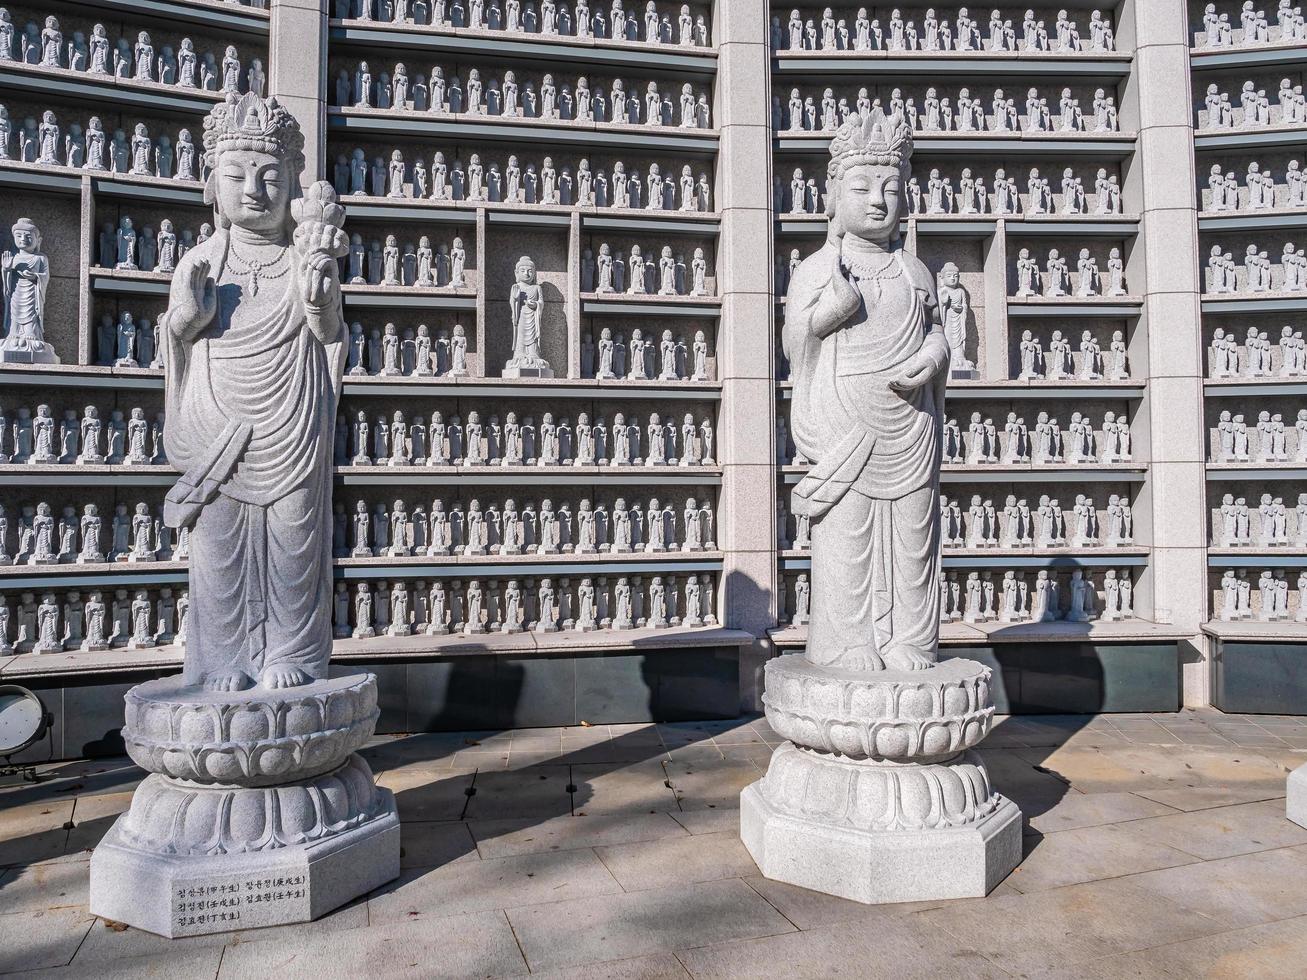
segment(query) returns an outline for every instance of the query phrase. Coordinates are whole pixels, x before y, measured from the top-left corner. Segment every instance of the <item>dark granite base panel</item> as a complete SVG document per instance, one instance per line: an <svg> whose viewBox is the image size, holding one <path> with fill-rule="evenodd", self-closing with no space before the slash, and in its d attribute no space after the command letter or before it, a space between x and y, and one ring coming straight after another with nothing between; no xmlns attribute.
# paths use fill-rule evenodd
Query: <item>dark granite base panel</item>
<svg viewBox="0 0 1307 980"><path fill-rule="evenodd" d="M1231 713L1266 714L1307 714L1307 643L1235 642L1222 640L1218 643L1214 666L1212 702L1220 710Z"/></svg>

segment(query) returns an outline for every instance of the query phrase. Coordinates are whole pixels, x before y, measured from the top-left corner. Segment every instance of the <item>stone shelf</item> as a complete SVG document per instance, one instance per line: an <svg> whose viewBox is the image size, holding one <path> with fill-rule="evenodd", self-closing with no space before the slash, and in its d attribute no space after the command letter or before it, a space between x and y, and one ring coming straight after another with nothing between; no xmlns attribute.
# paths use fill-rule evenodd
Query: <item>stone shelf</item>
<svg viewBox="0 0 1307 980"><path fill-rule="evenodd" d="M174 484L179 473L171 466L151 465L97 465L61 464L50 465L0 464L0 487L62 486L73 487L93 486L103 489L107 482L116 487L168 487Z"/></svg>
<svg viewBox="0 0 1307 980"><path fill-rule="evenodd" d="M943 214L939 215L914 215L900 222L900 229L905 235L913 225L918 236L989 237L997 233L997 221L1003 221L1009 236L1025 236L1123 239L1137 235L1139 231L1138 215L1059 214L1045 215ZM776 215L777 233L783 236L825 238L826 220L823 214L792 214L781 212Z"/></svg>
<svg viewBox="0 0 1307 980"><path fill-rule="evenodd" d="M1255 641L1288 642L1299 644L1307 641L1307 623L1288 621L1265 622L1250 620L1233 622L1211 621L1202 625L1202 632L1223 641Z"/></svg>
<svg viewBox="0 0 1307 980"><path fill-rule="evenodd" d="M1066 380L1062 381L1020 380L1014 379L998 382L950 380L946 389L946 400L1020 400L1073 398L1082 399L1138 399L1144 396L1146 381L1134 379L1122 382ZM780 399L792 399L793 382L782 381L777 383Z"/></svg>
<svg viewBox="0 0 1307 980"><path fill-rule="evenodd" d="M940 625L940 643L942 647L1014 642L1053 643L1153 642L1185 639L1192 635L1166 624L1157 624L1143 619L1132 619L1127 621L1078 623L1059 621L1043 623L974 623L952 622ZM807 626L786 625L769 631L772 642L778 649L790 651L805 648L807 641Z"/></svg>
<svg viewBox="0 0 1307 980"><path fill-rule="evenodd" d="M447 140L460 145L468 143L547 143L560 147L585 147L591 152L614 152L624 150L647 152L656 145L658 151L698 157L714 155L718 150L719 135L716 129L695 129L667 126L610 125L605 123L480 115L334 107L328 109L328 131L371 138L381 135Z"/></svg>
<svg viewBox="0 0 1307 980"><path fill-rule="evenodd" d="M697 212L659 212L670 216L664 218L653 216L636 216L635 212L619 212L611 216L605 211L582 211L581 224L583 233L620 232L627 233L681 235L705 237L718 237L721 227L715 220L716 216ZM687 220L677 221L678 215L684 215ZM709 218L713 221L693 220L696 218Z"/></svg>
<svg viewBox="0 0 1307 980"><path fill-rule="evenodd" d="M1146 549L1112 549L1040 550L993 549L984 554L970 551L965 554L956 554L954 549L944 549L941 561L944 569L1033 569L1048 568L1067 569L1097 567L1118 568L1147 566L1149 553ZM780 568L785 571L807 571L810 567L810 558L797 556L781 558Z"/></svg>
<svg viewBox="0 0 1307 980"><path fill-rule="evenodd" d="M91 104L148 111L151 115L162 114L203 115L225 98L223 93L202 90L59 68L43 67L10 61L0 63L0 89L20 93L44 104L45 100L54 99L57 106L69 100L81 105Z"/></svg>
<svg viewBox="0 0 1307 980"><path fill-rule="evenodd" d="M1307 129L1300 125L1260 127L1245 130L1239 129L1201 130L1196 128L1194 132L1195 150L1200 152L1220 150L1225 151L1255 152L1262 150L1270 150L1307 144Z"/></svg>
<svg viewBox="0 0 1307 980"><path fill-rule="evenodd" d="M208 209L203 200L203 192L199 183L181 182L175 181L168 183L152 180L147 184L140 178L130 178L126 175L91 176L91 190L96 198L116 198L154 203L176 204Z"/></svg>
<svg viewBox="0 0 1307 980"><path fill-rule="evenodd" d="M81 177L92 177L93 184L109 180L124 192L120 196L129 196L144 200L173 201L180 203L202 203L202 186L200 182L125 174L110 174L105 171L90 171L58 165L27 163L11 159L0 161L0 187L11 187L23 190L79 193L81 186ZM127 188L136 188L135 194L124 193Z"/></svg>
<svg viewBox="0 0 1307 980"><path fill-rule="evenodd" d="M334 468L338 484L349 486L396 486L427 485L438 486L573 487L592 484L607 486L716 486L721 483L721 469L715 466L612 467L584 466L533 467L525 466L429 467L350 466ZM0 471L0 486L4 474Z"/></svg>
<svg viewBox="0 0 1307 980"><path fill-rule="evenodd" d="M79 0L79 6L101 9L131 18L134 26L137 20L143 25L160 21L178 25L194 25L221 36L232 33L266 39L269 33L270 10L223 2L219 0Z"/></svg>
<svg viewBox="0 0 1307 980"><path fill-rule="evenodd" d="M484 209L488 223L543 227L569 227L572 214L579 214L583 220L612 219L609 227L655 232L717 235L720 212L613 208L573 205L516 204L484 201L438 201L427 199L378 197L369 195L346 195L341 198L349 219L357 220L471 224L477 220L477 212ZM704 230L700 233L687 228L700 223ZM617 222L633 222L628 226Z"/></svg>
<svg viewBox="0 0 1307 980"><path fill-rule="evenodd" d="M998 133L916 132L914 136L914 155L930 156L934 155L1001 156L1005 158L1030 157L1061 160L1074 158L1125 159L1134 153L1136 137L1134 133L1079 133L1061 134L1054 132L1030 133L1026 132ZM775 135L774 143L777 153L786 155L826 154L833 133L783 132Z"/></svg>
<svg viewBox="0 0 1307 980"><path fill-rule="evenodd" d="M168 296L172 273L121 270L102 267L90 267L89 272L91 289L95 292L132 296Z"/></svg>
<svg viewBox="0 0 1307 980"><path fill-rule="evenodd" d="M453 289L445 287L394 286L343 284L341 290L344 306L346 310L367 309L411 309L475 311L477 306L477 291L473 289Z"/></svg>
<svg viewBox="0 0 1307 980"><path fill-rule="evenodd" d="M1102 482L1143 482L1147 469L1144 463L1118 464L1060 464L1046 465L1018 464L943 464L940 480L945 483L967 483L1044 482L1053 483ZM809 467L787 464L777 467L784 484L790 485L799 483Z"/></svg>
<svg viewBox="0 0 1307 980"><path fill-rule="evenodd" d="M1307 480L1307 464L1299 462L1275 463L1219 463L1207 462L1206 467L1207 481L1224 481L1247 480L1251 481L1270 480Z"/></svg>
<svg viewBox="0 0 1307 980"><path fill-rule="evenodd" d="M1212 547L1208 549L1208 568L1266 568L1307 567L1307 549L1290 547L1280 548L1267 548L1258 546L1243 548L1220 548Z"/></svg>
<svg viewBox="0 0 1307 980"><path fill-rule="evenodd" d="M1130 72L1132 55L1128 52L1057 53L1049 52L987 52L787 51L773 52L772 74L783 79L809 75L861 75L869 73L899 76L947 76L1026 79L1033 77L1066 77L1114 82L1124 79Z"/></svg>
<svg viewBox="0 0 1307 980"><path fill-rule="evenodd" d="M0 366L0 387L8 385L25 387L82 388L122 390L163 390L162 370L115 368L110 366L61 364L57 365L30 365Z"/></svg>
<svg viewBox="0 0 1307 980"><path fill-rule="evenodd" d="M750 633L716 626L621 630L604 629L582 633L573 631L505 633L425 635L334 640L332 662L359 662L425 660L461 656L505 656L534 658L594 654L650 653L695 648L750 645L754 639ZM181 666L184 648L175 644L134 650L123 647L94 652L74 651L46 654L22 654L0 658L0 679L163 671L170 673Z"/></svg>
<svg viewBox="0 0 1307 980"><path fill-rule="evenodd" d="M717 73L717 52L715 47L685 47L653 43L456 28L440 25L391 24L332 18L329 22L328 40L332 51L346 50L406 49L426 55L446 54L459 59L484 57L489 49L500 62L557 62L563 65L589 65L622 72L675 72L678 76L709 77Z"/></svg>
<svg viewBox="0 0 1307 980"><path fill-rule="evenodd" d="M1214 48L1194 47L1190 49L1190 66L1192 71L1219 71L1242 69L1257 71L1291 67L1300 68L1307 64L1307 47L1300 43L1280 44Z"/></svg>
<svg viewBox="0 0 1307 980"><path fill-rule="evenodd" d="M1213 232L1229 232L1289 230L1299 230L1307 227L1307 210L1278 208L1249 211L1223 212L1200 212L1198 219L1198 229L1200 233Z"/></svg>
<svg viewBox="0 0 1307 980"><path fill-rule="evenodd" d="M1008 296L1008 317L1085 317L1108 318L1137 317L1142 313L1143 299L1137 296L1117 297L1078 297L1074 296L1060 297L1022 297Z"/></svg>
<svg viewBox="0 0 1307 980"><path fill-rule="evenodd" d="M633 316L715 318L721 317L721 298L712 296L672 296L653 294L599 293L580 293L581 314Z"/></svg>
<svg viewBox="0 0 1307 980"><path fill-rule="evenodd" d="M1212 398L1241 397L1261 397L1291 395L1299 395L1307 393L1307 377L1287 378L1267 377L1265 378L1233 378L1205 379L1203 383L1205 397Z"/></svg>
<svg viewBox="0 0 1307 980"><path fill-rule="evenodd" d="M1307 312L1307 294L1287 294L1271 292L1261 293L1219 294L1203 293L1200 298L1202 313L1223 313L1242 314L1265 313L1298 313Z"/></svg>

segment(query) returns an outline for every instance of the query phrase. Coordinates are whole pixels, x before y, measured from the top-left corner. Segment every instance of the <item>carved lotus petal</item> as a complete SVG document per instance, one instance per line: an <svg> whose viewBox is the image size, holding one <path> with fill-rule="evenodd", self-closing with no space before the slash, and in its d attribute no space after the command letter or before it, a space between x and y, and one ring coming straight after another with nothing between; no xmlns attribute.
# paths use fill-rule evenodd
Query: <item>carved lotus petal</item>
<svg viewBox="0 0 1307 980"><path fill-rule="evenodd" d="M961 685L943 688L943 715L948 716L962 715L971 709L970 698L970 692Z"/></svg>
<svg viewBox="0 0 1307 980"><path fill-rule="evenodd" d="M953 730L949 724L927 724L922 727L921 738L921 751L928 755L940 755L948 752L956 748Z"/></svg>
<svg viewBox="0 0 1307 980"><path fill-rule="evenodd" d="M228 734L224 741L251 742L267 738L274 737L278 734L273 713L266 706L258 704L234 708L229 711L227 719Z"/></svg>
<svg viewBox="0 0 1307 980"><path fill-rule="evenodd" d="M876 729L874 746L877 755L886 758L899 758L905 756L911 743L906 729L895 726L885 726Z"/></svg>
<svg viewBox="0 0 1307 980"><path fill-rule="evenodd" d="M910 719L920 719L936 717L936 693L934 688L923 687L905 688L900 691L898 707L898 717Z"/></svg>

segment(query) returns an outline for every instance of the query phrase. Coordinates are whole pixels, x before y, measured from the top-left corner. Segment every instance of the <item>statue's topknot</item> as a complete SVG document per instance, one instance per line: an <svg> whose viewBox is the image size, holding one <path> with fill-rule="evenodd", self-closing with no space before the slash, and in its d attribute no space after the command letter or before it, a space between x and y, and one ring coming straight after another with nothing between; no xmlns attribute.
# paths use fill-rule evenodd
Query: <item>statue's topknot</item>
<svg viewBox="0 0 1307 980"><path fill-rule="evenodd" d="M865 119L855 114L840 127L830 144L831 159L828 170L829 177L840 177L849 168L860 165L872 165L906 167L913 151L913 134L910 126L901 114L886 116L880 108L874 108Z"/></svg>
<svg viewBox="0 0 1307 980"><path fill-rule="evenodd" d="M229 94L225 102L215 106L205 119L203 139L206 161L210 169L216 166L218 154L226 149L240 149L267 152L291 163L297 172L303 168L303 136L296 120L274 97L264 99L253 92L240 96Z"/></svg>

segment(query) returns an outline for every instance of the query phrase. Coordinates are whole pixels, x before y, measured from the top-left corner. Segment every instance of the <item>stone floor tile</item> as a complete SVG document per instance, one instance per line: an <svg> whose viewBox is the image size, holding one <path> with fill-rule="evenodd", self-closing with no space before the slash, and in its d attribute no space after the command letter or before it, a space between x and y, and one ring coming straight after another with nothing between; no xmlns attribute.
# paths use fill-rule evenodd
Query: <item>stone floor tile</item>
<svg viewBox="0 0 1307 980"><path fill-rule="evenodd" d="M766 771L749 760L677 759L673 753L673 759L666 766L668 776L681 809L693 809L716 806L738 807L740 792L763 776Z"/></svg>
<svg viewBox="0 0 1307 980"><path fill-rule="evenodd" d="M678 761L684 763L707 762L719 761L725 758L723 748L711 740L703 742L683 745L669 744L667 748L668 761Z"/></svg>
<svg viewBox="0 0 1307 980"><path fill-rule="evenodd" d="M5 906L5 914L0 914L0 973L39 969L65 965L70 962L90 929L94 919L84 907L27 910L9 913Z"/></svg>
<svg viewBox="0 0 1307 980"><path fill-rule="evenodd" d="M1010 884L1022 893L1043 891L1073 884L1117 877L1135 872L1175 866L1194 862L1196 858L1185 851L1126 832L1127 823L1078 829L1025 837L1024 841L1026 853L1022 862L1009 878Z"/></svg>
<svg viewBox="0 0 1307 980"><path fill-rule="evenodd" d="M802 931L852 921L867 922L898 913L899 906L880 906L868 905L767 878L755 874L744 879L748 885L756 891L783 915Z"/></svg>
<svg viewBox="0 0 1307 980"><path fill-rule="evenodd" d="M576 788L573 794L573 813L578 814L620 813L627 812L663 812L677 809L676 797L669 785L667 774L660 761L629 764L580 764L571 766L572 783Z"/></svg>
<svg viewBox="0 0 1307 980"><path fill-rule="evenodd" d="M667 749L660 740L650 740L646 735L635 737L623 736L597 743L564 748L557 761L571 765L602 764L631 764L645 762L661 762L667 758Z"/></svg>
<svg viewBox="0 0 1307 980"><path fill-rule="evenodd" d="M703 834L739 831L739 812L738 805L734 808L724 806L715 808L672 812L670 815L691 834Z"/></svg>
<svg viewBox="0 0 1307 980"><path fill-rule="evenodd" d="M1277 800L1264 801L1150 818L1121 825L1122 831L1182 850L1204 860L1209 860L1273 848L1307 844L1307 830L1285 819L1283 803Z"/></svg>
<svg viewBox="0 0 1307 980"><path fill-rule="evenodd" d="M559 901L508 910L508 917L532 972L548 969L561 969L606 959L623 958L707 945L734 939L754 938L795 931L793 926L741 880L727 880L602 897Z"/></svg>
<svg viewBox="0 0 1307 980"><path fill-rule="evenodd" d="M178 947L164 948L147 955L121 958L99 965L91 972L76 962L65 967L9 974L5 974L6 980L93 980L191 980L212 980L217 977L224 950L222 944L204 947Z"/></svg>
<svg viewBox="0 0 1307 980"><path fill-rule="evenodd" d="M931 926L955 937L964 948L980 953L997 966L1013 974L1039 976L1056 967L1077 964L1114 953L1207 935L1223 930L1224 924L1173 904L1151 892L1131 885L1128 878L1073 885L1032 894L1011 896L963 907L949 907L918 914Z"/></svg>
<svg viewBox="0 0 1307 980"><path fill-rule="evenodd" d="M624 890L629 892L753 875L759 871L739 838L738 829L721 833L683 836L597 847L596 853Z"/></svg>
<svg viewBox="0 0 1307 980"><path fill-rule="evenodd" d="M1067 793L1050 808L1028 818L1029 827L1041 833L1047 833L1115 823L1176 812L1173 808L1131 793L1103 793L1089 794L1072 791Z"/></svg>
<svg viewBox="0 0 1307 980"><path fill-rule="evenodd" d="M471 769L444 773L409 773L402 777L387 773L377 777L377 784L394 791L401 820L456 820L461 817L468 800L466 791L471 788L475 774Z"/></svg>
<svg viewBox="0 0 1307 980"><path fill-rule="evenodd" d="M674 953L668 952L589 964L520 975L512 980L596 980L689 980L690 975L681 964Z"/></svg>
<svg viewBox="0 0 1307 980"><path fill-rule="evenodd" d="M960 949L952 938L921 921L919 917L882 915L871 922L850 923L814 930L759 939L727 942L679 951L677 956L696 980L734 980L741 977L787 977L850 976L904 980L911 978L1001 978L1007 975L976 953Z"/></svg>
<svg viewBox="0 0 1307 980"><path fill-rule="evenodd" d="M497 819L521 817L547 818L571 814L570 771L568 766L538 765L518 771L478 771L474 784L474 793L469 799L464 815L466 819Z"/></svg>
<svg viewBox="0 0 1307 980"><path fill-rule="evenodd" d="M465 823L458 821L402 821L401 826L401 868L425 868L438 867L461 861L479 859L476 844Z"/></svg>
<svg viewBox="0 0 1307 980"><path fill-rule="evenodd" d="M749 744L765 746L767 742L760 733L751 726L745 726L717 733L712 740L720 747L730 745L745 745Z"/></svg>
<svg viewBox="0 0 1307 980"><path fill-rule="evenodd" d="M482 858L490 859L545 852L656 840L687 836L688 832L668 813L620 813L579 816L562 816L544 820L532 819L471 820L467 825Z"/></svg>
<svg viewBox="0 0 1307 980"><path fill-rule="evenodd" d="M723 758L727 760L750 762L765 774L776 747L760 743L732 743L719 746ZM675 755L672 761L676 761Z"/></svg>
<svg viewBox="0 0 1307 980"><path fill-rule="evenodd" d="M1216 786L1185 787L1161 790L1145 789L1136 791L1136 795L1161 803L1183 812L1188 812L1272 799L1283 799L1285 791L1283 784L1276 793L1275 789L1249 788L1228 788Z"/></svg>
<svg viewBox="0 0 1307 980"><path fill-rule="evenodd" d="M71 861L49 861L11 868L0 873L0 913L14 913L82 906L88 902L89 861Z"/></svg>
<svg viewBox="0 0 1307 980"><path fill-rule="evenodd" d="M219 977L223 980L282 978L372 977L381 978L458 978L502 976L523 972L525 965L504 914L498 911L442 917L439 929L433 929L420 917L336 935L299 939L293 936L276 943L248 942L230 946L224 953Z"/></svg>
<svg viewBox="0 0 1307 980"><path fill-rule="evenodd" d="M488 860L462 862L433 869L417 869L401 874L400 878L372 893L368 900L371 924L376 925L412 919L436 919L459 914L548 902L557 904L569 899L620 894L620 886L591 849L577 849Z"/></svg>
<svg viewBox="0 0 1307 980"><path fill-rule="evenodd" d="M65 855L68 836L67 822L71 821L75 800L67 798L0 808L0 866L28 864Z"/></svg>
<svg viewBox="0 0 1307 980"><path fill-rule="evenodd" d="M64 848L70 854L84 850L88 855L121 814L130 808L133 792L110 793L78 796L72 818L73 824Z"/></svg>
<svg viewBox="0 0 1307 980"><path fill-rule="evenodd" d="M1224 922L1229 927L1242 927L1307 914L1307 846L1262 851L1134 875L1129 880L1135 885L1153 892L1171 902Z"/></svg>
<svg viewBox="0 0 1307 980"><path fill-rule="evenodd" d="M451 758L454 769L473 769L496 770L506 769L510 753L511 742L506 741L495 747L477 746L456 751Z"/></svg>

